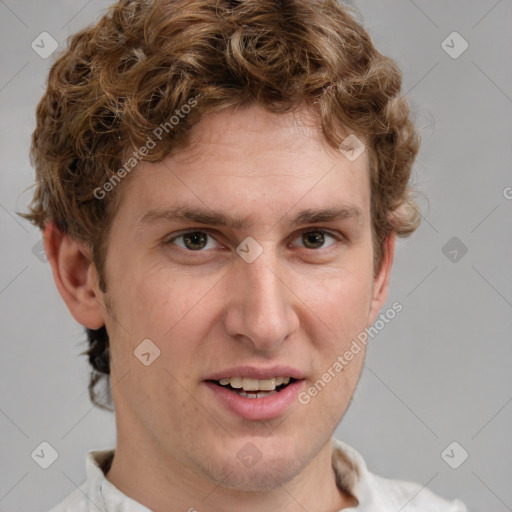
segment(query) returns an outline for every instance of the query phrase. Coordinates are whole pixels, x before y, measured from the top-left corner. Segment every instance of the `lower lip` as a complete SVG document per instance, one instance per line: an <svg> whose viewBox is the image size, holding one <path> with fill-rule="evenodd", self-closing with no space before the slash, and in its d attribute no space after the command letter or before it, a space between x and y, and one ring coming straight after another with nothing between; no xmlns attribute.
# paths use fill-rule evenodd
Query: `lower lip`
<svg viewBox="0 0 512 512"><path fill-rule="evenodd" d="M204 382L215 395L220 403L232 413L244 419L253 421L274 419L282 415L296 401L304 382L300 380L290 384L280 391L269 396L260 398L246 398L226 388L210 382Z"/></svg>

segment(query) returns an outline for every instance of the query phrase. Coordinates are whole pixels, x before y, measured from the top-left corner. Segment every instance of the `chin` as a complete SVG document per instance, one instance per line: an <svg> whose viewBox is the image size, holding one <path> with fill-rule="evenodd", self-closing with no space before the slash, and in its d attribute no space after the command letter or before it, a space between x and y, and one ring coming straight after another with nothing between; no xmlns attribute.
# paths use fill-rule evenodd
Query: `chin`
<svg viewBox="0 0 512 512"><path fill-rule="evenodd" d="M207 461L203 460L201 466L202 473L216 484L224 488L245 492L258 491L270 491L281 487L290 481L300 473L308 462L307 454L297 452L291 447L285 451L282 446L278 447L265 446L257 441L250 441L242 444L242 448L225 448L223 452L214 455ZM245 463L243 455L254 456L252 460L248 457Z"/></svg>
<svg viewBox="0 0 512 512"><path fill-rule="evenodd" d="M289 482L300 473L303 468L300 462L293 458L280 459L274 457L264 456L255 466L250 468L242 467L239 463L234 465L231 473L227 475L222 485L227 488L242 491L270 491L281 487Z"/></svg>

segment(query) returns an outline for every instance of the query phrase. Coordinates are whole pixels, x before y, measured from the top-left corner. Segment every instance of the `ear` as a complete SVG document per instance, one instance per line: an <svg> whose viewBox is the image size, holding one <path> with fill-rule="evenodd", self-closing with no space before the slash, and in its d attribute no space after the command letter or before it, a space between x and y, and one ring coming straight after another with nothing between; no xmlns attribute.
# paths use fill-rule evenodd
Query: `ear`
<svg viewBox="0 0 512 512"><path fill-rule="evenodd" d="M84 244L73 239L68 234L61 232L54 222L47 222L43 233L44 245L47 257L52 269L54 280L59 292L75 320L89 329L99 329L105 324L103 313L105 309L103 294L99 289L97 271L91 260L90 251Z"/></svg>
<svg viewBox="0 0 512 512"><path fill-rule="evenodd" d="M370 308L369 321L368 325L373 324L379 312L386 301L388 294L391 271L394 258L395 240L395 233L390 233L383 243L383 254L380 268L377 275L375 276L373 286L373 295Z"/></svg>

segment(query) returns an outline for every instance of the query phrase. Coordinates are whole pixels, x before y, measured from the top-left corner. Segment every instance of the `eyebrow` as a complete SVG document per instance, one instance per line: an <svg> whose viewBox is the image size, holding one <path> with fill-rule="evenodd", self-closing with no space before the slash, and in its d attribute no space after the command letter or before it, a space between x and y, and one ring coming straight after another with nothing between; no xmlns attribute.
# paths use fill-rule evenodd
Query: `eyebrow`
<svg viewBox="0 0 512 512"><path fill-rule="evenodd" d="M143 226L154 223L163 223L181 221L187 221L205 225L227 227L233 229L237 229L250 228L254 223L247 218L238 217L221 211L216 211L204 208L191 207L183 205L171 208L163 209L154 209L147 212L140 220L137 224ZM355 206L340 206L342 207L319 208L306 209L301 211L293 217L289 215L283 215L278 223L296 226L315 223L340 221L354 219L359 220L363 218L363 214L360 208Z"/></svg>

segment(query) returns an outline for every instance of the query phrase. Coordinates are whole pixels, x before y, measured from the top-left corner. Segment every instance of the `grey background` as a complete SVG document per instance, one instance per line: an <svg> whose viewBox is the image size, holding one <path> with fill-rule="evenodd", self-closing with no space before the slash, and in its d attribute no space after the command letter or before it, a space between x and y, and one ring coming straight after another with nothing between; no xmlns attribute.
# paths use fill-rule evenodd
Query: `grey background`
<svg viewBox="0 0 512 512"><path fill-rule="evenodd" d="M512 399L511 344L512 319L511 237L512 199L512 151L512 1L364 0L354 2L379 49L397 60L404 72L404 83L424 140L414 175L415 184L426 196L423 224L409 240L399 241L388 303L401 302L405 309L371 341L366 367L350 408L336 435L362 452L371 470L384 476L417 481L445 497L460 497L472 511L512 511ZM48 31L62 46L67 36L97 18L109 1L28 1L0 0L0 131L1 184L0 189L0 223L2 246L0 272L1 335L0 406L0 511L48 510L84 480L84 454L90 449L115 445L114 416L91 407L87 393L88 369L85 357L77 355L85 348L83 329L72 319L56 291L48 264L39 260L32 251L41 234L14 214L29 201L33 173L27 157L35 112L53 56L44 61L31 49L31 42L43 31ZM56 448L60 457L47 471L36 465L29 454L44 440ZM449 56L440 45L453 30L459 32L470 46L457 60ZM440 456L442 451L455 440L470 454L458 469L451 469ZM468 248L468 252L453 263L441 250L455 236ZM455 450L451 459L456 460L461 451Z"/></svg>

